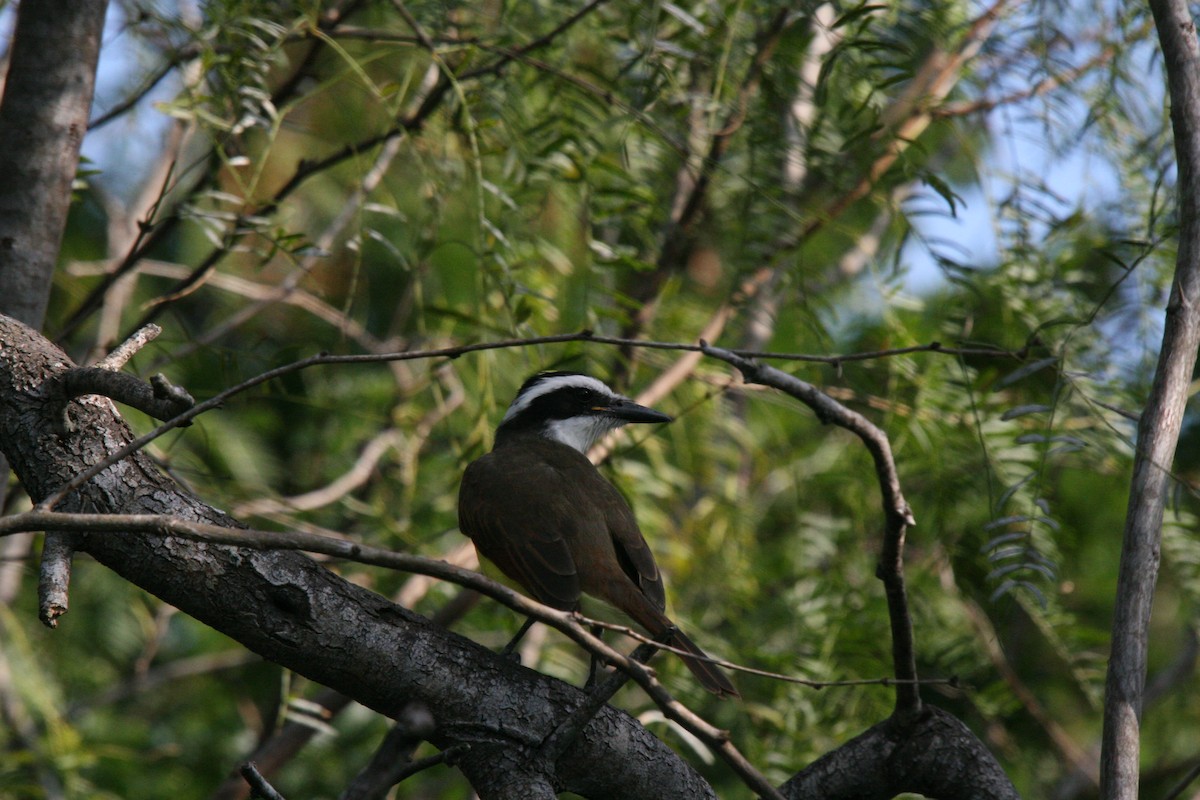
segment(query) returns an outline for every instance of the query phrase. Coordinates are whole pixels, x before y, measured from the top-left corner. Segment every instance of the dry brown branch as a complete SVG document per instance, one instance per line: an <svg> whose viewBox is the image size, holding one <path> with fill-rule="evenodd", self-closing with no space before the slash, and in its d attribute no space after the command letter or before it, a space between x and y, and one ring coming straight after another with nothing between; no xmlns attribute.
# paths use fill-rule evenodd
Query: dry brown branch
<svg viewBox="0 0 1200 800"><path fill-rule="evenodd" d="M382 352L393 351L402 345L396 341L382 341L373 336L361 323L312 294L298 287L293 292L281 293L278 286L267 285L226 273L218 273L209 278L209 286L255 301L277 302L300 309L341 332L367 352ZM191 271L183 265L150 259L146 259L139 263L138 273L181 280ZM71 262L66 266L70 275L89 276L100 272L94 262Z"/></svg>
<svg viewBox="0 0 1200 800"><path fill-rule="evenodd" d="M277 498L259 498L241 503L233 508L232 512L237 517L264 516L288 512L313 510L336 502L367 483L379 462L388 451L399 446L403 440L403 433L393 427L371 437L351 468L326 485L303 494Z"/></svg>

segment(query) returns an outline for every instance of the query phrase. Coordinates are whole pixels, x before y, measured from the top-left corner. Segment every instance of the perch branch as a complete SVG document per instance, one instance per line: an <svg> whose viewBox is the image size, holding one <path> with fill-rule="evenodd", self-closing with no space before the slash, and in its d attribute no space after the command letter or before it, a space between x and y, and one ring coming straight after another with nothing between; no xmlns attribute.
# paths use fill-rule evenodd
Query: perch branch
<svg viewBox="0 0 1200 800"><path fill-rule="evenodd" d="M247 762L240 769L241 774L251 789L251 796L265 800L286 800L261 774L253 763Z"/></svg>
<svg viewBox="0 0 1200 800"><path fill-rule="evenodd" d="M650 697L668 718L676 722L719 754L747 786L763 797L782 800L782 796L730 741L728 732L714 727L673 697L658 681L651 669L609 646L589 632L575 614L542 605L477 572L456 567L442 561L302 531L278 532L226 527L165 516L140 514L106 515L33 511L0 519L0 534L54 527L65 530L86 531L90 534L138 532L257 550L290 550L325 554L377 566L433 576L475 590L524 615L535 618L559 630L590 653L596 655L628 674Z"/></svg>

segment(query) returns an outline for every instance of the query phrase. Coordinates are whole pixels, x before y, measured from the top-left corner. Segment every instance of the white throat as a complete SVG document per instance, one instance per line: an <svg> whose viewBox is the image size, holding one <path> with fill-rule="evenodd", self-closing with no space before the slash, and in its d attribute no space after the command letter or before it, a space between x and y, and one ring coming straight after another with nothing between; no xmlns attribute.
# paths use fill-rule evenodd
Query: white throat
<svg viewBox="0 0 1200 800"><path fill-rule="evenodd" d="M569 446L586 455L597 440L609 431L622 425L622 421L611 417L599 416L580 416L564 419L548 421L541 432L545 437Z"/></svg>

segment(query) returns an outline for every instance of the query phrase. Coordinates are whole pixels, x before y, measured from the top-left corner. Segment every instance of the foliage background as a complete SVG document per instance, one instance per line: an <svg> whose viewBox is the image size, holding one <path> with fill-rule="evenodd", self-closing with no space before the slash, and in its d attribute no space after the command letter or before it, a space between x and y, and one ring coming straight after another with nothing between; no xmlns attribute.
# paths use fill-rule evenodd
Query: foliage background
<svg viewBox="0 0 1200 800"><path fill-rule="evenodd" d="M922 675L958 681L924 690L985 738L1025 796L1089 797L1098 747L1101 687L1134 425L1151 367L1172 254L1174 168L1147 12L1136 6L938 2L784 7L758 2L636 3L264 2L150 3L114 4L90 168L83 171L46 327L79 361L94 357L150 317L165 330L132 364L143 375L161 371L202 399L269 368L315 352L380 352L581 330L799 354L870 353L937 342L964 350L784 364L887 429L916 518L907 561ZM678 421L620 441L605 471L628 495L668 577L672 615L708 649L740 663L816 680L881 679L890 671L888 623L874 568L881 518L871 463L857 444L776 395L737 388L721 364L691 363L658 404ZM682 362L680 352L573 345L499 349L462 358L311 370L265 386L155 444L152 452L198 495L256 525L319 529L402 550L440 556L462 549L454 518L458 475L490 443L491 429L524 376L546 366L592 371L636 392ZM300 718L314 689L85 561L76 567L71 614L54 633L37 627L31 562L6 543L0 614L0 709L6 721L0 783L19 796L204 798L282 720ZM1175 507L1169 511L1150 665L1157 698L1145 715L1144 791L1160 795L1198 761L1194 607L1200 585L1186 432ZM668 684L732 735L752 761L777 781L889 714L891 690L877 685L815 689L741 676L742 704L709 700L673 662L661 662ZM351 707L273 780L288 797L335 796L368 757L387 721ZM735 778L665 723L637 690L616 700L695 761L724 797L743 794ZM456 625L463 634L498 647L520 623L506 610L481 602ZM551 635L524 663L578 683L587 668L578 651ZM466 782L445 767L409 780L403 797L468 797ZM338 564L335 568L389 596L401 591L409 577ZM455 593L435 584L415 604L431 614ZM108 287L103 276L125 262L138 268ZM969 231L939 223L962 212L977 221ZM1121 187L1115 193L1078 192L1075 184ZM991 238L994 249L946 235Z"/></svg>

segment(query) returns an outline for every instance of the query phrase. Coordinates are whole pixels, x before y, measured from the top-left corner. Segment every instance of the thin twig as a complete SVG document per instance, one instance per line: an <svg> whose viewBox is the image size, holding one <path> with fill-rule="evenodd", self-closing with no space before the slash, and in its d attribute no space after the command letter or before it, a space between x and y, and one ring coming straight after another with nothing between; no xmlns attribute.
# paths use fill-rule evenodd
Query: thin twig
<svg viewBox="0 0 1200 800"><path fill-rule="evenodd" d="M391 143L424 126L454 85L469 80L500 74L507 65L521 56L545 47L607 0L593 0L545 34L514 50L500 55L490 63L451 78L444 73L415 109L398 120L387 130L350 144L321 159L301 161L292 174L268 200L253 212L255 216L267 216L275 212L283 202L310 178L374 148ZM205 279L221 260L254 226L242 225L240 218L229 230L220 244L214 247L186 279L173 288L144 314L138 325L149 323L158 317L174 299L184 296ZM114 274L105 281L105 288L120 274L129 268L147 252L149 241L130 254ZM322 19L321 28L324 33L332 30L343 17L339 16L330 23ZM169 218L171 227L178 223L180 217L176 214Z"/></svg>
<svg viewBox="0 0 1200 800"><path fill-rule="evenodd" d="M286 800L258 771L255 765L251 761L241 765L240 772L251 789L251 796L265 800Z"/></svg>
<svg viewBox="0 0 1200 800"><path fill-rule="evenodd" d="M144 435L133 440L46 496L38 506L40 510L50 510L69 493L117 462L173 429L181 426L203 413L221 405L230 398L258 385L318 365L391 362L435 358L453 359L472 352L547 344L586 341L609 345L645 347L655 349L703 352L706 345L644 341L613 337L595 336L590 330L576 333L486 342L425 350L379 354L340 355L320 354L293 362L255 376L196 405ZM803 356L792 354L727 352L742 358L754 357L763 359L784 358L836 365L846 361L856 361L922 352L956 355L981 355L1020 358L1019 354L999 349L979 348L945 348L938 341L929 345L838 356Z"/></svg>
<svg viewBox="0 0 1200 800"><path fill-rule="evenodd" d="M107 111L88 122L88 132L99 129L131 109L139 103L163 80L174 70L184 62L199 57L199 51L191 52L195 48L184 48L167 60L136 89L124 100L119 102Z"/></svg>
<svg viewBox="0 0 1200 800"><path fill-rule="evenodd" d="M1200 761L1198 761L1172 789L1164 796L1163 800L1175 800L1175 798L1181 797L1188 786L1200 776Z"/></svg>
<svg viewBox="0 0 1200 800"><path fill-rule="evenodd" d="M873 458L882 496L886 528L876 575L885 585L892 635L893 669L897 678L895 716L902 721L915 720L921 711L921 701L918 689L913 629L909 611L903 574L903 547L907 529L915 523L909 506L903 495L887 435L862 415L845 407L810 384L772 367L762 365L726 350L704 346L705 354L729 363L742 373L746 381L774 387L801 401L812 409L823 424L834 424L852 432L860 438Z"/></svg>
<svg viewBox="0 0 1200 800"><path fill-rule="evenodd" d="M74 536L57 530L47 530L43 545L39 570L38 594L39 600L39 618L47 627L57 628L58 620L69 611L69 588L72 569L72 562L75 549Z"/></svg>
<svg viewBox="0 0 1200 800"><path fill-rule="evenodd" d="M642 643L654 645L656 649L710 663L729 670L817 689L857 686L875 686L890 687L905 683L920 685L942 685L958 687L962 684L957 677L939 678L900 679L892 677L818 681L755 668L707 655L700 656L672 645L659 643L655 639L621 624L591 618L580 614L576 616L581 623L591 627L617 632L626 637Z"/></svg>
<svg viewBox="0 0 1200 800"><path fill-rule="evenodd" d="M120 345L112 350L113 351L96 363L96 367L108 370L120 370L130 361L135 354L160 335L162 331L161 327L154 325L148 325L138 329Z"/></svg>

